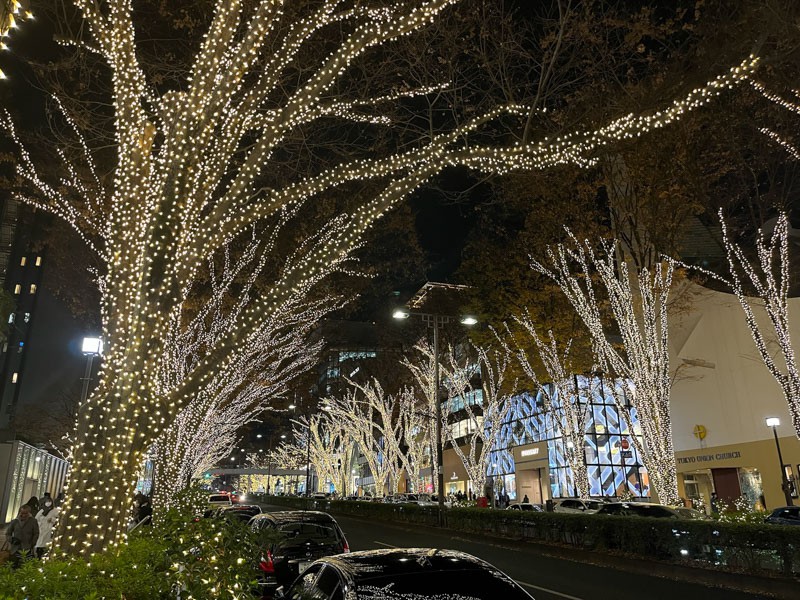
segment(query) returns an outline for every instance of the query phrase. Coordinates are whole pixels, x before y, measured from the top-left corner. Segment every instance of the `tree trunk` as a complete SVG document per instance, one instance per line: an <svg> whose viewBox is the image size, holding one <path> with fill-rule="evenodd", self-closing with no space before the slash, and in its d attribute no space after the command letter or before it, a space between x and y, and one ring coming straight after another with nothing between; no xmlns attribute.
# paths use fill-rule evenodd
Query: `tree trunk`
<svg viewBox="0 0 800 600"><path fill-rule="evenodd" d="M86 404L80 416L65 501L54 542L54 547L69 554L88 557L124 540L139 468L146 448L147 436L142 426L142 412L146 410L135 395L121 401L117 391L112 389L110 393L93 395L91 402Z"/></svg>

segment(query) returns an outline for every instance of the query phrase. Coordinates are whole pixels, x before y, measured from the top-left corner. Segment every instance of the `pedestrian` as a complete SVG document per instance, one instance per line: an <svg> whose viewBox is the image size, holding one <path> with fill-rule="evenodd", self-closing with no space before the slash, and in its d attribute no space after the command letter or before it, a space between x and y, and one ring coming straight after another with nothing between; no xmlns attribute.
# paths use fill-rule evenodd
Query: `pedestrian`
<svg viewBox="0 0 800 600"><path fill-rule="evenodd" d="M39 536L39 528L36 519L32 517L31 507L25 503L19 510L18 517L12 520L6 531L6 539L10 541L11 562L13 567L17 569L25 558L33 557L36 543Z"/></svg>
<svg viewBox="0 0 800 600"><path fill-rule="evenodd" d="M57 521L60 512L59 508L55 506L53 499L47 495L43 498L42 509L36 514L36 521L38 522L39 534L36 544L36 554L37 558L42 558L47 552L52 540L53 529Z"/></svg>
<svg viewBox="0 0 800 600"><path fill-rule="evenodd" d="M36 496L32 496L25 504L29 507L32 515L37 514L39 509L39 501Z"/></svg>
<svg viewBox="0 0 800 600"><path fill-rule="evenodd" d="M142 523L145 519L149 519L152 515L152 509L149 497L145 495L143 495L137 511L137 522Z"/></svg>
<svg viewBox="0 0 800 600"><path fill-rule="evenodd" d="M715 514L719 512L719 506L718 508L719 501L718 496L716 492L712 492L711 495L710 502L711 508L711 512Z"/></svg>
<svg viewBox="0 0 800 600"><path fill-rule="evenodd" d="M529 499L526 493L523 498L523 503L529 503Z"/></svg>

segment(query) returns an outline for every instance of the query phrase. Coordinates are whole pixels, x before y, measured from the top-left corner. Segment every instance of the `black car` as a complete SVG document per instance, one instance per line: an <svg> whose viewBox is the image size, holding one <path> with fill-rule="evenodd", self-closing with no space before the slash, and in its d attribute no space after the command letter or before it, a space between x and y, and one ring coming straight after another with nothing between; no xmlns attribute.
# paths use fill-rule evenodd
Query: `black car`
<svg viewBox="0 0 800 600"><path fill-rule="evenodd" d="M323 558L316 561L286 590L279 589L275 597L287 600L304 600L322 598L329 600L381 600L391 598L462 598L496 600L532 600L531 596L509 577L488 563L458 550L420 549L394 549L365 551Z"/></svg>
<svg viewBox="0 0 800 600"><path fill-rule="evenodd" d="M349 552L349 547L344 534L335 519L327 513L316 511L286 511L255 515L250 521L250 525L253 530L264 534L265 542L262 548L262 554L258 559L259 583L263 593L268 594L278 586L290 584L308 565L318 558Z"/></svg>
<svg viewBox="0 0 800 600"><path fill-rule="evenodd" d="M674 509L667 506L653 503L641 502L612 502L602 504L596 514L601 515L611 515L634 516L677 519L684 518Z"/></svg>
<svg viewBox="0 0 800 600"><path fill-rule="evenodd" d="M260 506L248 504L238 504L227 507L222 507L216 510L212 516L219 518L237 519L247 524L255 515L261 514L262 510Z"/></svg>
<svg viewBox="0 0 800 600"><path fill-rule="evenodd" d="M773 524L800 526L800 507L796 506L784 506L773 510L771 514L765 518L765 522Z"/></svg>

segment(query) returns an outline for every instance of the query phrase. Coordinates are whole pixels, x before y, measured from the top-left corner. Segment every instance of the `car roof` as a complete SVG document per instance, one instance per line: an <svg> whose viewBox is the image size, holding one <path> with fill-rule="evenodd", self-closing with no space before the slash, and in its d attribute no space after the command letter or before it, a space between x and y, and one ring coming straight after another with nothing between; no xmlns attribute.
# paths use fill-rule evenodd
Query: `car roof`
<svg viewBox="0 0 800 600"><path fill-rule="evenodd" d="M281 512L262 513L254 516L253 520L261 520L266 519L274 522L277 524L299 522L319 522L326 523L335 522L335 519L327 513L320 511L279 511Z"/></svg>
<svg viewBox="0 0 800 600"><path fill-rule="evenodd" d="M376 577L403 575L433 571L489 570L497 576L508 579L506 575L488 563L464 552L426 548L397 548L362 551L325 557L318 560L335 566L353 582L362 581Z"/></svg>

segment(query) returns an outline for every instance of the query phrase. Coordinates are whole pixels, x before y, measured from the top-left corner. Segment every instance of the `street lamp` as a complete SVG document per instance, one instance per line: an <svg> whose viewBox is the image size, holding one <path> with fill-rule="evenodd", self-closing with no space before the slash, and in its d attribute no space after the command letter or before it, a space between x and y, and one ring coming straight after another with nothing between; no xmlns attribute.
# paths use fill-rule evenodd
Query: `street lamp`
<svg viewBox="0 0 800 600"><path fill-rule="evenodd" d="M404 308L394 309L393 317L397 319L406 319L413 314L420 317L428 326L433 328L434 389L435 419L436 455L437 467L437 491L439 524L444 526L444 479L443 456L442 421L442 400L440 392L439 351L439 328L452 321L454 317L438 314L412 312ZM459 319L460 323L466 325L473 325L478 322L476 318L471 316L464 316Z"/></svg>
<svg viewBox="0 0 800 600"><path fill-rule="evenodd" d="M787 506L793 506L793 504L789 481L784 467L779 440L777 432L777 428L780 424L780 419L776 417L766 418L766 425L772 428L776 445L779 462L782 485L782 489L784 493Z"/></svg>
<svg viewBox="0 0 800 600"><path fill-rule="evenodd" d="M103 346L102 338L96 337L84 337L82 344L82 352L87 358L87 363L83 383L81 397L81 406L85 403L88 396L89 383L91 379L92 367L94 357L102 354Z"/></svg>

